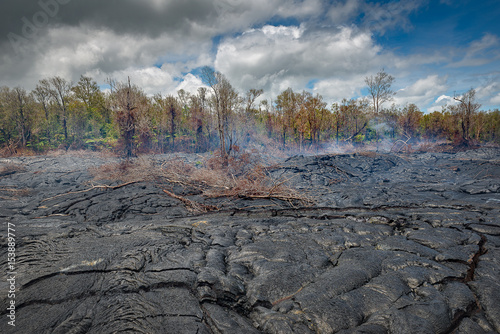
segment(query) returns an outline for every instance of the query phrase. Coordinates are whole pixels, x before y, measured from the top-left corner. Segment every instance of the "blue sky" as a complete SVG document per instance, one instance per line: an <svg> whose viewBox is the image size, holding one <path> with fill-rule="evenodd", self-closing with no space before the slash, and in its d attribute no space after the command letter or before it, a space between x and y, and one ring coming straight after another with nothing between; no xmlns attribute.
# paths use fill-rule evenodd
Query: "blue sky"
<svg viewBox="0 0 500 334"><path fill-rule="evenodd" d="M445 105L453 102L453 95L462 93L471 88L476 89L479 101L485 110L500 108L500 3L492 0L479 1L423 0L402 1L326 0L183 0L111 0L104 2L96 0L45 0L41 2L25 0L3 0L0 13L0 85L34 87L38 80L57 75L76 82L81 74L93 77L101 85L109 77L124 81L128 76L149 94L175 94L180 88L193 93L202 85L199 68L207 65L221 71L243 95L249 88L264 88L264 98L271 99L289 87L297 91L308 90L322 95L329 104L346 98L359 98L366 94L365 77L376 73L383 68L397 79L393 86L396 93L394 104L416 103L424 112L439 110ZM27 24L36 29L29 31Z"/></svg>

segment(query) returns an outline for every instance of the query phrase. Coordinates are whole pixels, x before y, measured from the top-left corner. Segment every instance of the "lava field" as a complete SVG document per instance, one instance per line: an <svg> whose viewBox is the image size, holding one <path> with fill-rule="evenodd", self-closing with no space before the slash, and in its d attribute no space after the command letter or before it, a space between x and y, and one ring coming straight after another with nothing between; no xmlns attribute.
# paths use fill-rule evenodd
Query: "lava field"
<svg viewBox="0 0 500 334"><path fill-rule="evenodd" d="M298 333L499 333L500 327L500 148L482 148L456 153L379 154L375 152L313 156L296 156L282 161L266 171L270 178L287 180L288 187L312 200L307 206L277 198L223 197L205 198L178 185L151 181L95 183L91 170L108 162L97 155L71 155L0 158L0 218L2 222L0 265L1 333L224 333ZM8 226L15 228L15 299L9 296ZM186 200L219 209L196 213L186 205ZM6 309L13 299L15 303L15 327L8 324L10 311ZM159 164L170 157L160 155L153 158Z"/></svg>

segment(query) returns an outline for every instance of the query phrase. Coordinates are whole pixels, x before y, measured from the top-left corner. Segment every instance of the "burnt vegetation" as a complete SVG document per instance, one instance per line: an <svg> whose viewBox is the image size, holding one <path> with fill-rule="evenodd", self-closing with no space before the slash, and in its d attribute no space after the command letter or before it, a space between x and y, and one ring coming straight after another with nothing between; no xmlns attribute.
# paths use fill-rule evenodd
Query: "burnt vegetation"
<svg viewBox="0 0 500 334"><path fill-rule="evenodd" d="M117 182L121 185L127 185L138 182L153 182L162 189L164 193L175 199L181 200L188 210L195 213L219 210L223 209L214 203L221 202L221 198L248 200L276 200L284 202L291 206L307 207L314 203L314 199L303 192L301 193L289 186L290 177L286 178L278 176L274 177L269 174L273 166L265 165L258 154L240 152L238 150L230 156L221 156L219 152L210 156L201 157L195 162L188 162L176 156L165 161L157 161L144 156L134 160L125 160L101 165L90 170L96 182ZM199 199L188 199L193 196L198 195ZM110 187L105 184L97 187ZM91 189L97 188L93 185Z"/></svg>
<svg viewBox="0 0 500 334"><path fill-rule="evenodd" d="M483 143L500 143L500 110L482 110L474 89L455 97L455 103L444 107L439 111L424 114L415 104L397 105L391 104L395 93L390 88L395 79L383 70L365 80L370 96L358 99L346 99L328 106L321 95L314 95L306 91L296 92L289 87L274 98L263 99L263 89L251 89L245 93L238 92L224 75L206 67L201 74L206 87L200 87L195 95L180 89L176 95L161 95L149 96L139 87L129 81L122 83L109 79L110 90L103 92L92 78L84 76L75 84L58 77L41 80L31 93L20 87L0 89L0 153L5 156L44 152L55 149L72 149L107 150L130 157L141 153L200 152L218 151L224 166L235 149L261 149L276 148L301 152L318 150L333 146L364 146L389 147L399 140L414 147L419 143L447 142L457 147L468 147Z"/></svg>

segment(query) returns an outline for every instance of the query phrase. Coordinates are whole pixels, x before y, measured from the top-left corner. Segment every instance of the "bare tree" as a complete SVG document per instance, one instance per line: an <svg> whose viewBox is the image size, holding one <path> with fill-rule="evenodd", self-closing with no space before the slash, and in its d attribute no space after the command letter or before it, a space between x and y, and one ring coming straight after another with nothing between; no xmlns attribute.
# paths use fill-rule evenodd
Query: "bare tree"
<svg viewBox="0 0 500 334"><path fill-rule="evenodd" d="M60 77L56 76L48 80L50 87L49 91L52 97L59 109L61 113L63 124L62 122L63 127L65 140L69 139L68 138L67 122L68 116L68 108L69 100L71 96L72 88L72 83L67 81Z"/></svg>
<svg viewBox="0 0 500 334"><path fill-rule="evenodd" d="M345 114L345 110L347 107L347 100L344 98L341 105L337 103L332 104L332 114L334 123L335 131L336 144L339 145L339 140L341 129L344 125L346 119Z"/></svg>
<svg viewBox="0 0 500 334"><path fill-rule="evenodd" d="M49 105L51 96L50 91L50 86L49 81L45 79L40 81L33 92L35 98L37 102L41 105L44 112L45 118L48 123L49 120ZM48 131L47 134L49 133Z"/></svg>
<svg viewBox="0 0 500 334"><path fill-rule="evenodd" d="M460 103L456 106L452 106L452 111L459 116L462 131L462 135L463 141L467 143L470 141L471 137L470 135L471 123L472 118L477 112L482 105L476 101L476 93L475 89L471 89L461 96L455 97L453 98Z"/></svg>
<svg viewBox="0 0 500 334"><path fill-rule="evenodd" d="M198 94L194 94L190 96L190 106L192 118L191 124L195 134L196 142L196 151L200 152L205 149L207 149L210 142L211 136L211 126L208 115L206 114L207 92L207 88L203 87L198 87ZM203 135L203 130L205 124L208 139L205 139Z"/></svg>
<svg viewBox="0 0 500 334"><path fill-rule="evenodd" d="M234 111L236 104L239 103L239 98L237 93L224 75L220 72L216 72L212 69L208 67L204 67L202 71L202 78L207 85L213 90L213 103L215 108L217 119L217 125L220 143L220 153L224 163L226 163L228 156L232 149L233 139L232 133L230 128L231 124L231 117Z"/></svg>
<svg viewBox="0 0 500 334"><path fill-rule="evenodd" d="M20 137L21 147L26 147L31 133L32 105L32 96L27 93L25 89L20 87L17 87L13 89L6 91L7 107L9 109L18 131L18 136Z"/></svg>
<svg viewBox="0 0 500 334"><path fill-rule="evenodd" d="M177 117L180 113L179 112L179 104L177 100L174 96L170 95L166 97L167 110L170 118L170 127L171 143L171 147L174 151L175 143L176 129Z"/></svg>
<svg viewBox="0 0 500 334"><path fill-rule="evenodd" d="M124 152L127 158L134 156L134 143L139 115L139 109L141 105L142 92L136 86L132 86L129 78L127 83L117 83L110 81L109 82L112 89L111 99L112 107L115 111L116 120L119 127L125 148L124 147Z"/></svg>
<svg viewBox="0 0 500 334"><path fill-rule="evenodd" d="M372 98L373 107L376 114L378 114L383 103L387 102L392 100L395 94L396 93L392 91L391 86L395 79L394 77L386 73L384 69L383 69L374 76L370 76L365 78L365 82L368 86L369 93Z"/></svg>
<svg viewBox="0 0 500 334"><path fill-rule="evenodd" d="M247 92L246 97L246 106L245 110L247 115L251 115L253 110L253 106L256 100L259 96L263 94L263 89L251 89Z"/></svg>

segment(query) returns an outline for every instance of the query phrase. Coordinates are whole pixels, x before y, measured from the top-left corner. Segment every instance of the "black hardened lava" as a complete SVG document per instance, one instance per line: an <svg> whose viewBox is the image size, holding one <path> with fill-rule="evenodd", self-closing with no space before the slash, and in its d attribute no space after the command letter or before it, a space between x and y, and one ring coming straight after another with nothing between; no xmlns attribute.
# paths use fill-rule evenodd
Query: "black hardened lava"
<svg viewBox="0 0 500 334"><path fill-rule="evenodd" d="M458 153L380 154L352 154L292 157L266 171L277 183L287 180L289 186L310 200L302 203L286 201L281 198L224 197L204 196L201 191L159 179L153 182L138 180L95 180L88 170L110 162L96 155L19 157L0 160L4 173L0 174L0 217L4 222L1 236L0 333L301 333L457 333L498 333L500 329L500 168L500 149L481 148ZM172 156L140 157L154 160L154 166L160 166ZM186 164L200 158L185 156ZM15 230L14 237L8 238L8 227ZM15 253L15 263L11 262L9 253ZM15 288L15 296L9 294L10 288Z"/></svg>

